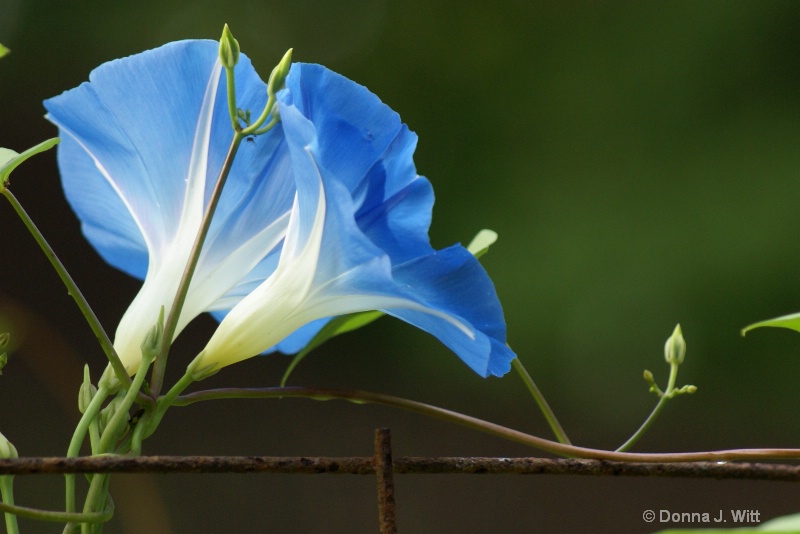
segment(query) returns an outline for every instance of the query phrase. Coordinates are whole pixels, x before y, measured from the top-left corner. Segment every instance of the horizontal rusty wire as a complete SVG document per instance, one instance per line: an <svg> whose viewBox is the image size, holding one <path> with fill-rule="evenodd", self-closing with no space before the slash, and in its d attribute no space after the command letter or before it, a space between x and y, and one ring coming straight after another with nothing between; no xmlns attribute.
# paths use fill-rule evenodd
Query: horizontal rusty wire
<svg viewBox="0 0 800 534"><path fill-rule="evenodd" d="M631 476L800 481L800 465L760 463L727 463L705 462L670 463L643 463L574 459L553 459L533 457L501 458L493 457L395 457L392 463L394 474L485 474ZM342 474L375 475L374 457L285 457L263 456L143 456L133 457L109 456L71 458L53 457L24 457L16 459L0 459L0 475L9 474L18 475L80 473L247 473Z"/></svg>

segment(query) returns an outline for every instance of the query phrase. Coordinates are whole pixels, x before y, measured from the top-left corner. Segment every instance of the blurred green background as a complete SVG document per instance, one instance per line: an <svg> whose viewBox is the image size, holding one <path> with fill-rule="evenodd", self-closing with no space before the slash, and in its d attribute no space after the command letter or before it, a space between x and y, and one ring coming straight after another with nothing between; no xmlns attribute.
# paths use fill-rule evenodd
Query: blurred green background
<svg viewBox="0 0 800 534"><path fill-rule="evenodd" d="M57 133L43 118L42 100L80 84L98 64L183 38L218 38L225 21L264 77L288 47L295 47L295 60L321 63L372 89L421 137L415 159L419 172L432 180L437 194L431 237L437 248L469 239L483 226L497 230L501 239L484 260L504 304L511 341L575 442L587 446L615 448L637 427L655 403L640 375L648 367L664 385L663 342L680 321L689 347L678 382L698 385L697 395L675 399L637 448L646 452L773 446L800 447L799 335L770 329L739 337L741 327L758 320L800 310L800 211L800 5L791 1L621 2L439 1L149 1L128 2L0 0L0 39L13 53L0 62L0 145L20 151ZM679 525L643 523L644 509L715 513L721 509L759 509L762 519L800 510L797 485L755 482L576 477L402 476L396 481L400 532L647 532ZM63 455L78 415L75 402L84 361L99 375L104 357L63 287L8 205L0 207L0 319L19 345L0 381L0 428L24 455ZM230 401L174 409L145 448L147 454L370 455L373 428L392 428L395 455L535 455L539 452L418 416L384 408L288 399L281 401ZM209 532L348 533L378 531L373 478L352 476L174 475L113 478L118 513L109 533ZM308 358L291 378L294 384L377 390L443 406L543 436L550 433L517 377L481 380L434 339L398 321L385 318L364 331L334 340ZM84 240L59 186L54 153L34 158L14 174L13 190L43 230L111 332L139 285L105 264ZM235 365L202 384L209 387L275 385L289 359L276 355ZM58 508L64 496L60 477L18 477L18 503ZM215 327L206 317L183 335L174 359L174 379ZM60 532L60 528L24 522L25 532Z"/></svg>

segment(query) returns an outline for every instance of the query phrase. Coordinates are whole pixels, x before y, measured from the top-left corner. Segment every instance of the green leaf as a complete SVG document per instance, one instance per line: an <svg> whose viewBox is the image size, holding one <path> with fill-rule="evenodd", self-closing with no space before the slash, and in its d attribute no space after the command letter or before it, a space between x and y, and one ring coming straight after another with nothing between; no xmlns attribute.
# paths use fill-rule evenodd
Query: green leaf
<svg viewBox="0 0 800 534"><path fill-rule="evenodd" d="M787 534L792 533L796 534L800 533L800 514L794 514L778 517L762 523L755 527L749 527L725 529L669 529L658 532L654 534L724 534L734 532L737 534L762 534L766 532Z"/></svg>
<svg viewBox="0 0 800 534"><path fill-rule="evenodd" d="M328 322L312 339L304 349L295 356L285 372L280 384L283 387L292 371L305 357L309 352L331 338L360 328L369 324L386 314L379 311L367 311L349 314L337 317Z"/></svg>
<svg viewBox="0 0 800 534"><path fill-rule="evenodd" d="M779 532L800 532L800 513L778 517L763 523L756 529L760 531Z"/></svg>
<svg viewBox="0 0 800 534"><path fill-rule="evenodd" d="M483 229L475 236L467 247L467 250L477 258L479 258L485 254L493 244L497 241L498 235L496 232L488 229Z"/></svg>
<svg viewBox="0 0 800 534"><path fill-rule="evenodd" d="M791 329L800 332L800 313L795 313L768 320L763 321L752 324L742 329L741 334L744 335L751 330L762 327L778 327Z"/></svg>
<svg viewBox="0 0 800 534"><path fill-rule="evenodd" d="M4 148L0 148L0 192L6 187L11 172L19 165L34 155L48 150L60 142L58 138L52 138L37 145L19 154L12 150Z"/></svg>
<svg viewBox="0 0 800 534"><path fill-rule="evenodd" d="M11 51L0 43L0 58L1 58L6 55Z"/></svg>

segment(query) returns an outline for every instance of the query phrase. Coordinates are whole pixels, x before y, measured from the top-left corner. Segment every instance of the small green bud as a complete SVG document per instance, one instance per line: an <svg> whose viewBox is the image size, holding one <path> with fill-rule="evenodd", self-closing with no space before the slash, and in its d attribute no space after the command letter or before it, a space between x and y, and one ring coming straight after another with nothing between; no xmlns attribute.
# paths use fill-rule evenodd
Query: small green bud
<svg viewBox="0 0 800 534"><path fill-rule="evenodd" d="M237 109L237 117L240 119L248 126L251 124L251 111L249 110Z"/></svg>
<svg viewBox="0 0 800 534"><path fill-rule="evenodd" d="M653 384L654 382L654 376L652 372L648 370L644 370L643 375L644 380L649 384Z"/></svg>
<svg viewBox="0 0 800 534"><path fill-rule="evenodd" d="M0 58L8 54L10 51L9 49L1 44L0 45Z"/></svg>
<svg viewBox="0 0 800 534"><path fill-rule="evenodd" d="M284 55L280 62L273 70L269 78L267 92L269 96L274 97L276 93L285 87L285 81L291 67L291 62L293 50L290 48Z"/></svg>
<svg viewBox="0 0 800 534"><path fill-rule="evenodd" d="M79 410L81 414L85 413L94 396L97 392L97 389L91 382L88 364L84 366L84 379L79 389L78 404Z"/></svg>
<svg viewBox="0 0 800 534"><path fill-rule="evenodd" d="M111 365L108 365L101 376L100 380L98 382L98 386L105 389L111 394L117 391L122 386L114 371Z"/></svg>
<svg viewBox="0 0 800 534"><path fill-rule="evenodd" d="M122 392L109 402L107 406L100 411L99 418L99 430L102 435L106 427L110 422L123 403L124 399L124 392Z"/></svg>
<svg viewBox="0 0 800 534"><path fill-rule="evenodd" d="M159 316L157 322L150 328L140 346L142 352L143 364L149 365L154 360L161 348L164 329L164 306L161 306Z"/></svg>
<svg viewBox="0 0 800 534"><path fill-rule="evenodd" d="M227 69L233 69L238 62L240 54L240 48L237 40L233 36L227 24L225 24L220 40L219 55L222 66Z"/></svg>
<svg viewBox="0 0 800 534"><path fill-rule="evenodd" d="M668 364L673 365L680 365L684 360L686 349L686 344L679 323L675 328L672 334L665 343L665 359Z"/></svg>
<svg viewBox="0 0 800 534"><path fill-rule="evenodd" d="M16 449L12 443L0 432L0 459L9 459L18 458L18 454Z"/></svg>

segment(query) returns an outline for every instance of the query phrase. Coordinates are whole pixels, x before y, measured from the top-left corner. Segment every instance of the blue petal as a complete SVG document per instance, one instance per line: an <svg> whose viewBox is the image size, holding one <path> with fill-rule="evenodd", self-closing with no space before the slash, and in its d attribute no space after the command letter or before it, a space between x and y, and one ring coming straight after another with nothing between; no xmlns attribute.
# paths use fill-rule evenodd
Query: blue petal
<svg viewBox="0 0 800 534"><path fill-rule="evenodd" d="M485 377L490 375L501 376L508 372L515 355L506 345L506 329L502 309L491 280L476 258L459 244L424 257L407 262L393 269L393 276L397 286L413 288L413 298L427 307L442 311L471 325L475 330L475 340L467 338L449 322L430 314L411 309L397 308L383 310L388 313L406 321L434 335L464 360L475 372Z"/></svg>
<svg viewBox="0 0 800 534"><path fill-rule="evenodd" d="M164 246L169 232L177 228L184 198L185 182L201 99L211 76L215 60L215 48L199 42L178 42L128 58L104 64L91 73L89 82L45 102L51 120L57 124L63 133L79 141L81 149L94 160L97 170L85 175L76 175L76 169L62 167L63 184L77 196L94 188L101 188L103 180L112 185L132 216L150 247ZM111 209L112 203L97 202L90 211L78 214L81 219L104 220ZM78 145L72 144L59 151L66 151Z"/></svg>
<svg viewBox="0 0 800 534"><path fill-rule="evenodd" d="M148 262L148 253L146 244L139 228L127 208L111 185L104 179L92 179L99 176L99 172L90 156L80 147L75 139L68 135L63 135L57 154L59 166L62 170L62 182L66 198L76 213L81 214L81 223L84 234L108 263L137 278L145 278Z"/></svg>
<svg viewBox="0 0 800 534"><path fill-rule="evenodd" d="M320 197L324 193L324 232L312 279L308 279L308 297L297 314L316 319L298 329L275 347L288 353L300 350L331 316L378 308L434 334L481 376L502 375L508 372L514 354L505 344L505 329L502 310L489 277L471 253L458 246L436 253L429 245L427 235L433 198L430 182L416 175L412 157L417 137L395 122L396 115L371 94L362 108L348 99L366 98L360 87L314 66L305 65L290 74L289 92L296 87L313 94L308 97L284 93L281 108L282 125L292 159L294 177L297 185L296 232L288 235L280 261L288 262L307 246L310 233L318 216ZM364 123L379 116L390 130L388 136L358 136L352 132L370 130ZM340 109L326 110L315 96L320 94L350 112L349 121L342 120ZM319 127L345 140L335 145L327 142ZM381 138L379 150L369 142ZM329 111L337 120L326 118ZM313 120L322 116L321 125ZM265 302L267 308L277 304Z"/></svg>
<svg viewBox="0 0 800 534"><path fill-rule="evenodd" d="M397 262L432 252L427 234L431 219L433 192L429 182L417 175L413 160L417 138L400 120L400 116L364 87L318 65L294 65L287 82L287 91L281 95L283 103L293 106L314 125L316 136L313 147L315 160L351 192L359 225L365 234Z"/></svg>
<svg viewBox="0 0 800 534"><path fill-rule="evenodd" d="M491 375L501 376L509 371L514 354L506 345L506 332L502 309L490 278L475 257L459 245L389 267L389 261L381 261L382 256L364 236L360 235L353 221L348 218L348 199L334 181L326 187L328 212L321 255L326 261L320 266L314 284L321 287L318 297L321 317L374 309L378 309L412 324L434 335L454 352L477 373L485 377Z"/></svg>

